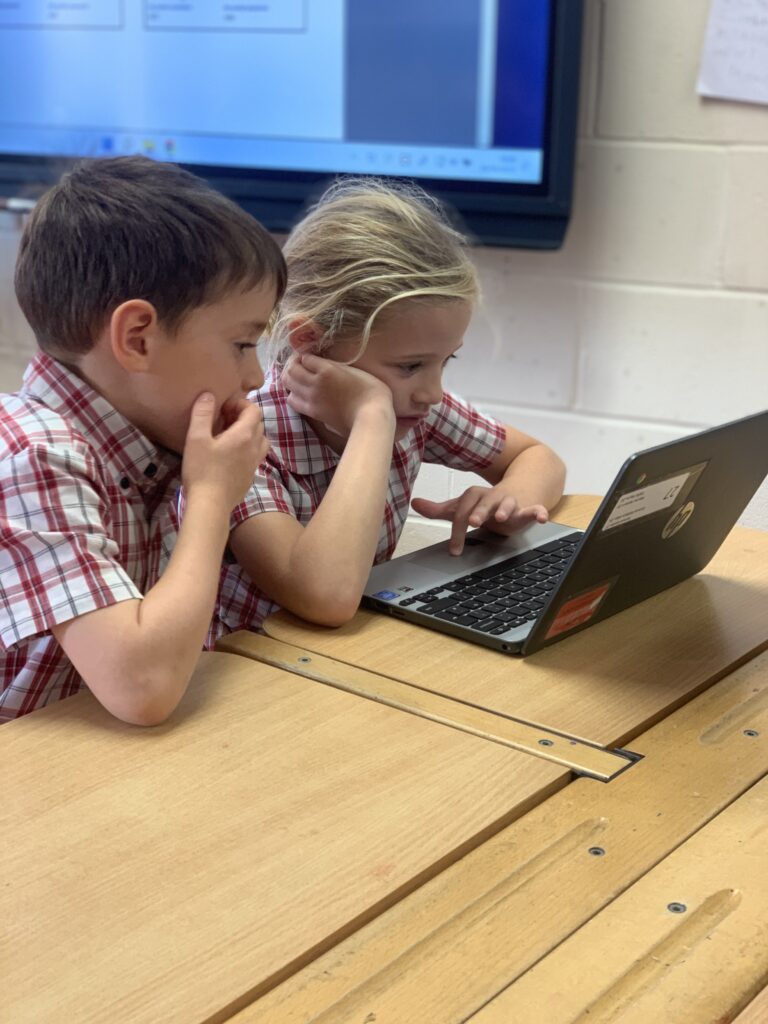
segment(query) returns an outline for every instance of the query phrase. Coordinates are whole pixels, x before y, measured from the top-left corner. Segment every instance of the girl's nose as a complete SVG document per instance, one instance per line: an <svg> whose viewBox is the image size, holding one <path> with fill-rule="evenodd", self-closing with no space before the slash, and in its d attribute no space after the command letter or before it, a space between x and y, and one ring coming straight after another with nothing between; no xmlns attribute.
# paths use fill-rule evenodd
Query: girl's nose
<svg viewBox="0 0 768 1024"><path fill-rule="evenodd" d="M423 382L421 384L413 396L414 403L418 405L431 406L438 404L442 399L443 395L442 380L442 375L439 375L434 378Z"/></svg>

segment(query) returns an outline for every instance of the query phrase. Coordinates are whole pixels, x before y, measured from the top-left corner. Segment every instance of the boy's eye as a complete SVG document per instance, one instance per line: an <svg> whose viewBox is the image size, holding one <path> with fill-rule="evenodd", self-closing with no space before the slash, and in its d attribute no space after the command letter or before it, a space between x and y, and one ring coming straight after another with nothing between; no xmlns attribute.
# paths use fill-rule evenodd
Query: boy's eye
<svg viewBox="0 0 768 1024"><path fill-rule="evenodd" d="M446 358L443 363L443 366L446 366L449 361L453 359L457 359L459 357L454 353L453 353Z"/></svg>

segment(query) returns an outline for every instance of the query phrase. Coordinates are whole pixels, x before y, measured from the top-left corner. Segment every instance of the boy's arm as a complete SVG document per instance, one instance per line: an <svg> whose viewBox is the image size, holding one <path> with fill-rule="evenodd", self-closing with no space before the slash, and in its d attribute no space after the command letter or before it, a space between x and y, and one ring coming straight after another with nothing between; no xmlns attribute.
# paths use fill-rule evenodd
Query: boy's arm
<svg viewBox="0 0 768 1024"><path fill-rule="evenodd" d="M310 522L303 527L291 515L269 511L249 518L231 533L230 548L246 574L279 605L310 621L334 627L345 622L355 613L374 559L383 520L394 438L395 422L390 389L366 373L314 356L302 357L309 374L303 376L299 365L291 378L291 407L349 436L328 488Z"/></svg>
<svg viewBox="0 0 768 1024"><path fill-rule="evenodd" d="M501 450L487 467L477 471L490 483L489 487L476 486L468 488L461 496L443 502L415 499L412 503L415 510L428 518L446 519L452 522L450 549L452 554L461 554L467 528L481 526L503 535L508 535L535 521L547 522L548 512L562 496L565 480L565 465L552 449L532 437L506 424L504 442Z"/></svg>
<svg viewBox="0 0 768 1024"><path fill-rule="evenodd" d="M210 624L217 591L222 556L226 543L231 509L245 492L267 450L258 410L249 403L242 403L237 420L216 438L211 433L215 404L203 395L193 409L184 456L184 474L187 491L187 511L165 573L142 599L127 600L80 616L54 627L52 632L91 691L110 712L122 720L141 725L159 724L174 710L185 691L200 654Z"/></svg>

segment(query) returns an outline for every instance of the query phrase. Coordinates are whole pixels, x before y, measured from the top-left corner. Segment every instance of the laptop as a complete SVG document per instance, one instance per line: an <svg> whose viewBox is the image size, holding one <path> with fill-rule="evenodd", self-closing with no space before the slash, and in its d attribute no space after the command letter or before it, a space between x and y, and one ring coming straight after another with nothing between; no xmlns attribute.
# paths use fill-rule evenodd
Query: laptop
<svg viewBox="0 0 768 1024"><path fill-rule="evenodd" d="M481 528L467 534L463 555L450 556L447 540L378 565L372 570L363 597L364 606L510 654L528 655L591 626L696 574L710 561L768 473L768 410L631 455L624 463L588 528L583 533L559 523L535 524L506 539Z"/></svg>

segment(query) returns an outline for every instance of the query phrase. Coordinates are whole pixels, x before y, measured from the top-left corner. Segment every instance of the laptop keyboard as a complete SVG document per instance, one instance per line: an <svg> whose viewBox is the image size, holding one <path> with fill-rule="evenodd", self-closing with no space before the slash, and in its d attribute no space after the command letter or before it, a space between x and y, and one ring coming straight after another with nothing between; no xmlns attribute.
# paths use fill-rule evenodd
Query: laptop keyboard
<svg viewBox="0 0 768 1024"><path fill-rule="evenodd" d="M413 595L398 603L399 607L413 606L415 611L475 629L493 635L500 635L536 619L549 595L567 567L582 536L581 532L573 532L564 537L497 563L489 567L460 577L436 588Z"/></svg>

